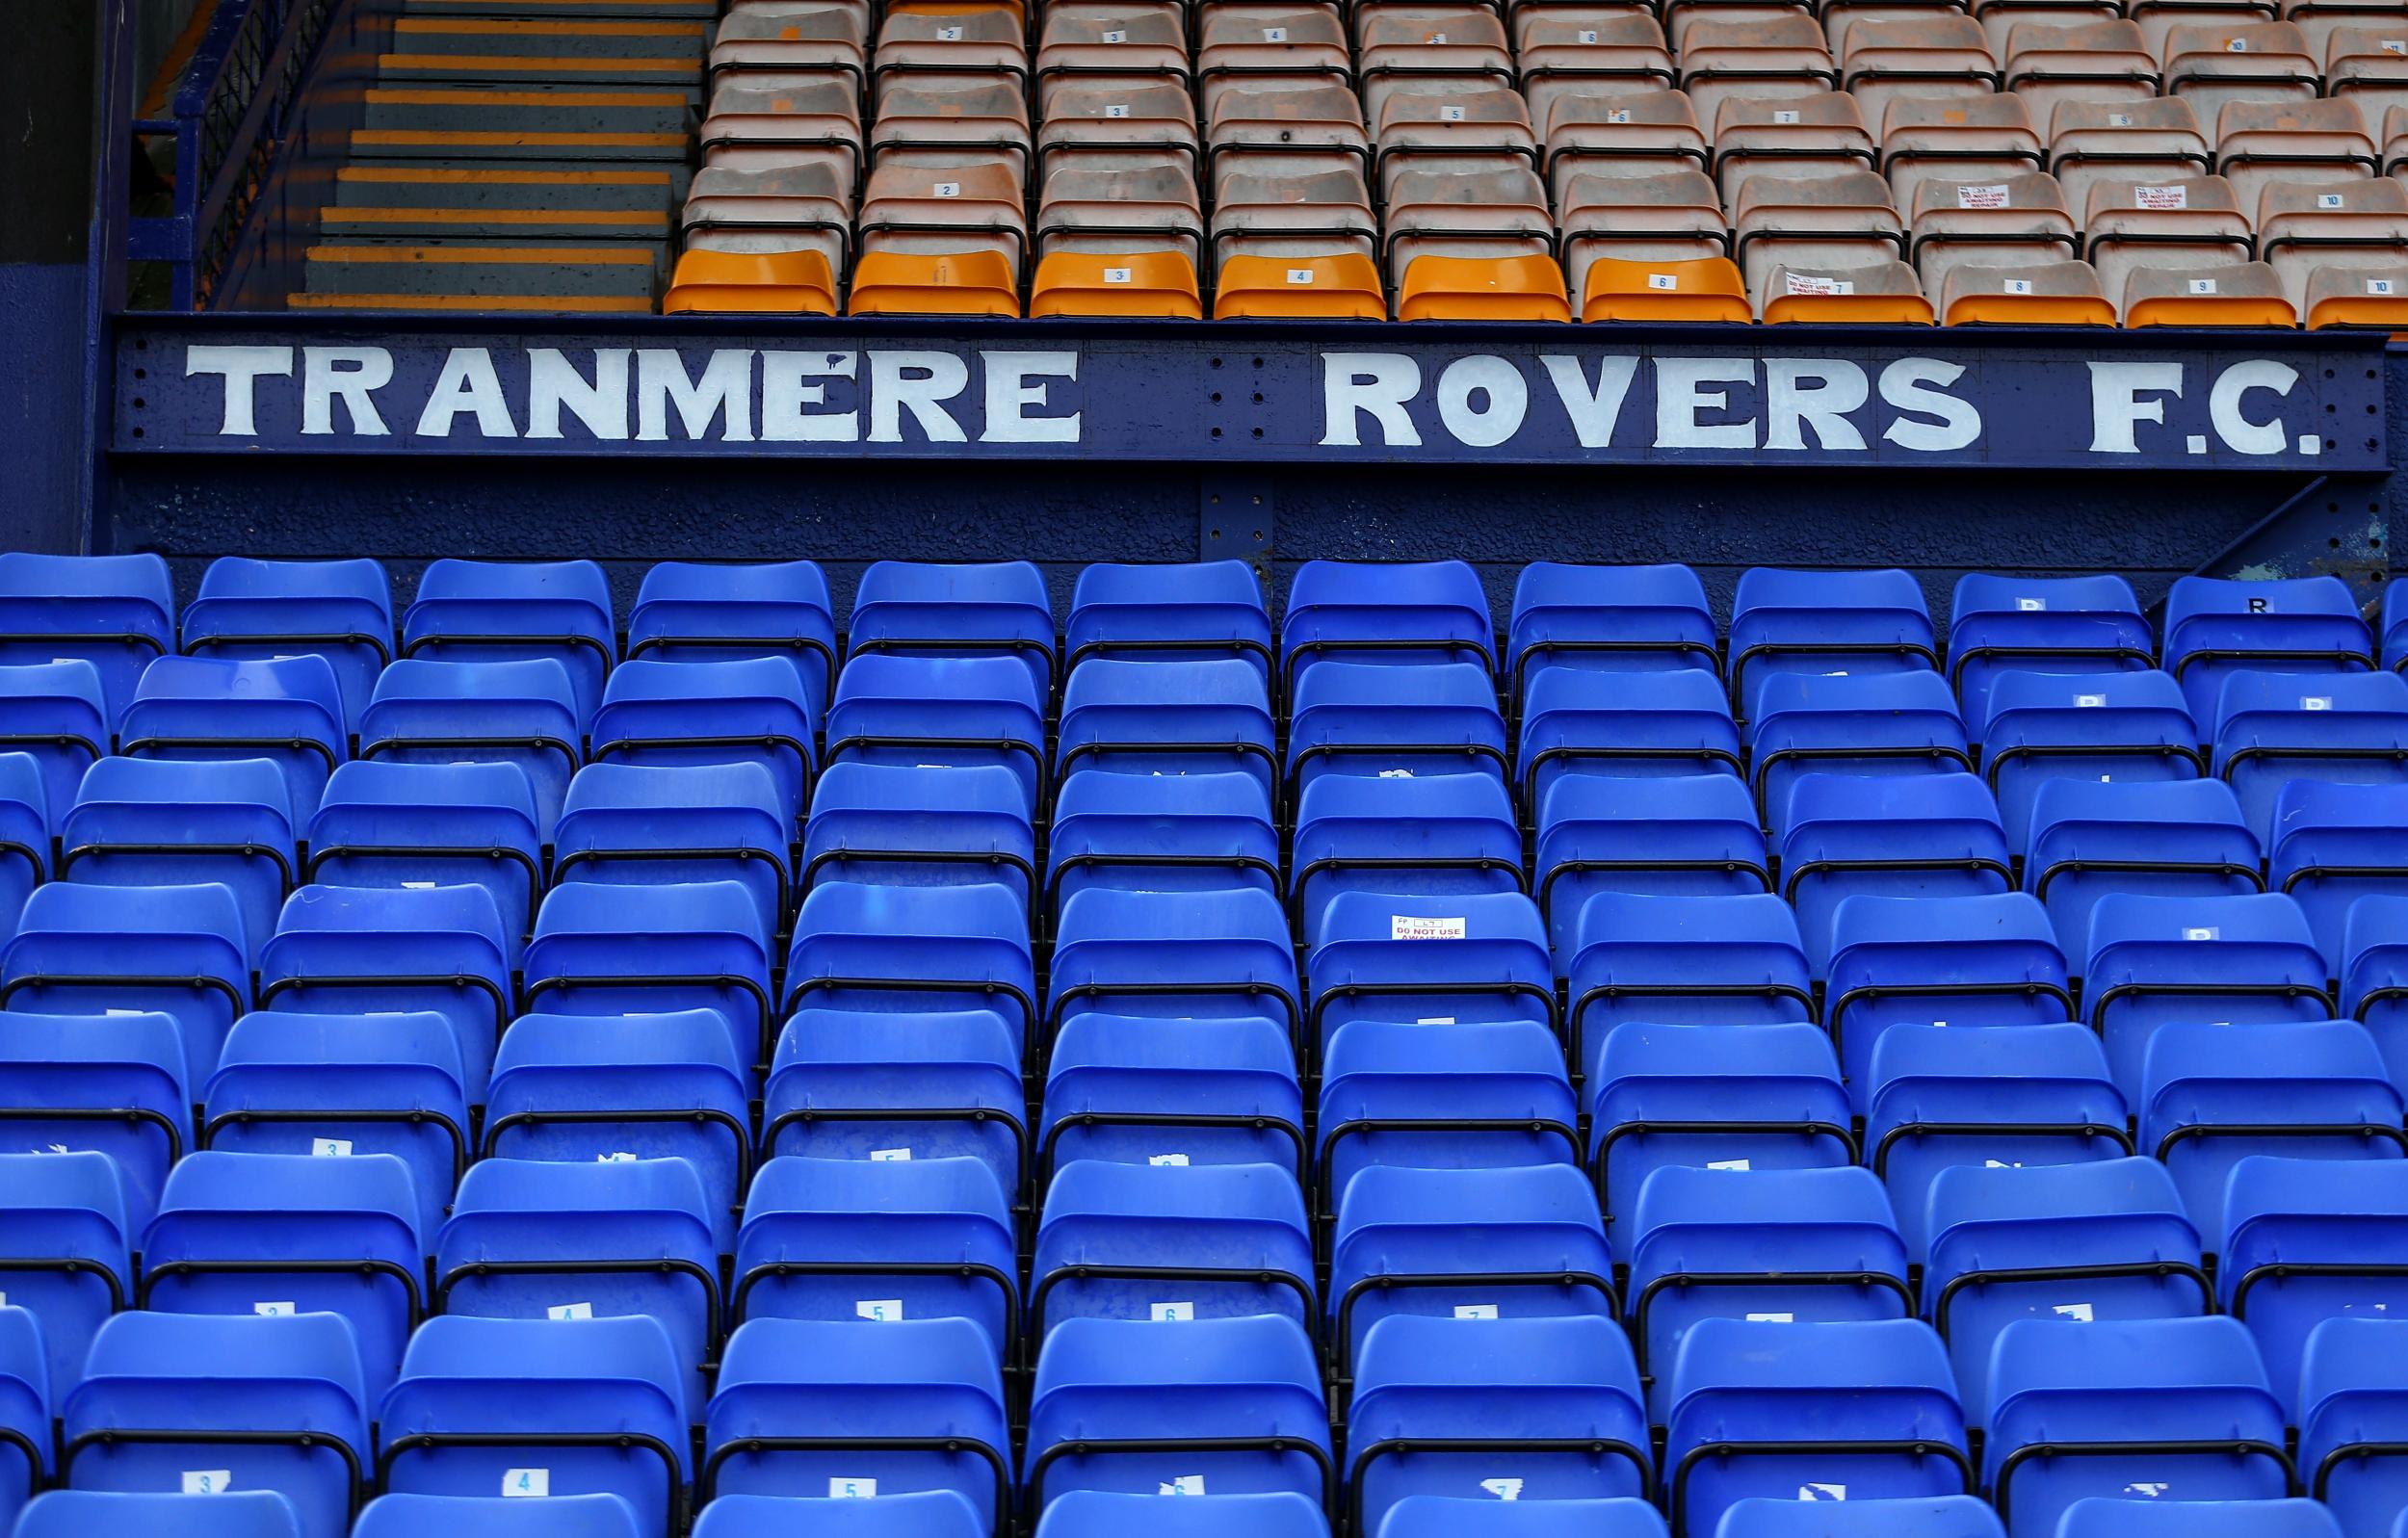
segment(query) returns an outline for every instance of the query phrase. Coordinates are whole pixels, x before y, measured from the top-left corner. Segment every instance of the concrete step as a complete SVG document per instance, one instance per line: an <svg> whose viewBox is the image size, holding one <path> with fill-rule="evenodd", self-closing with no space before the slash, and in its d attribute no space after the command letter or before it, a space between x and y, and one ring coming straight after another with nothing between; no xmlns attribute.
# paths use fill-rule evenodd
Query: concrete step
<svg viewBox="0 0 2408 1538"><path fill-rule="evenodd" d="M609 311L646 313L654 309L667 243L450 242L348 240L312 246L305 250L304 292L289 297L292 307L545 312Z"/></svg>
<svg viewBox="0 0 2408 1538"><path fill-rule="evenodd" d="M675 19L709 23L716 20L720 11L720 0L404 0L403 16L459 16L514 18Z"/></svg>
<svg viewBox="0 0 2408 1538"><path fill-rule="evenodd" d="M336 199L321 214L321 235L332 238L423 236L468 242L533 237L667 239L672 210L681 198L683 168L584 169L563 166L515 167L391 165L353 164L336 170Z"/></svg>
<svg viewBox="0 0 2408 1538"><path fill-rule="evenodd" d="M500 159L556 161L686 162L692 143L694 93L657 89L586 89L559 86L475 87L435 85L378 86L366 90L364 126L351 137L352 157L474 162Z"/></svg>
<svg viewBox="0 0 2408 1538"><path fill-rule="evenodd" d="M708 29L703 22L674 19L435 16L406 15L398 20L390 51L378 58L380 82L434 80L698 86Z"/></svg>

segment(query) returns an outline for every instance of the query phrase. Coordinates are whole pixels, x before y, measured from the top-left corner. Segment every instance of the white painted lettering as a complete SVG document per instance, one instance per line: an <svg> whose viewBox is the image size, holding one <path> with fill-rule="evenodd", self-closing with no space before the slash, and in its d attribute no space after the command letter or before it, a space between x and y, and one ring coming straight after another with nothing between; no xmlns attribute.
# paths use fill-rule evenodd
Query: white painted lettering
<svg viewBox="0 0 2408 1538"><path fill-rule="evenodd" d="M185 378L215 374L225 379L220 435L256 436L254 403L256 380L263 376L291 377L295 351L289 347L195 344L187 348Z"/></svg>
<svg viewBox="0 0 2408 1538"><path fill-rule="evenodd" d="M1839 358L1768 358L1765 360L1766 450L1799 451L1808 447L1804 433L1811 428L1817 446L1825 451L1863 451L1868 446L1862 434L1845 416L1866 405L1871 384L1861 365Z"/></svg>
<svg viewBox="0 0 2408 1538"><path fill-rule="evenodd" d="M1378 425L1381 447L1416 447L1422 440L1404 405L1422 388L1419 363L1404 353L1323 353L1324 425L1323 446L1359 447L1357 412L1368 412Z"/></svg>
<svg viewBox="0 0 2408 1538"><path fill-rule="evenodd" d="M763 442L811 442L854 443L860 439L860 415L858 409L840 412L805 409L826 406L827 378L857 378L858 352L764 351L762 354L762 393L760 436Z"/></svg>
<svg viewBox="0 0 2408 1538"><path fill-rule="evenodd" d="M1978 440L1983 427L1979 412L1970 402L1946 393L1943 387L1951 385L1967 372L1964 365L1938 358L1912 356L1897 359L1884 368L1877 384L1881 401L1904 414L1884 429L1883 438L1912 452L1950 452L1969 447Z"/></svg>
<svg viewBox="0 0 2408 1538"><path fill-rule="evenodd" d="M1711 425L1699 422L1700 411L1731 409L1728 391L1700 388L1712 384L1750 384L1754 378L1753 359L1724 357L1657 359L1657 448L1752 449L1756 441L1755 418Z"/></svg>
<svg viewBox="0 0 2408 1538"><path fill-rule="evenodd" d="M941 404L961 394L968 382L968 364L955 353L928 351L871 352L871 426L868 442L894 443L903 441L900 424L903 411L908 410L925 439L935 444L967 442L964 430Z"/></svg>
<svg viewBox="0 0 2408 1538"><path fill-rule="evenodd" d="M447 438L460 413L473 415L479 434L489 439L510 438L518 435L488 348L459 347L450 349L414 430L421 437Z"/></svg>
<svg viewBox="0 0 2408 1538"><path fill-rule="evenodd" d="M2295 369L2275 359L2258 359L2241 362L2225 370L2214 382L2210 395L2211 425L2220 440L2240 454L2255 456L2279 454L2289 445L2289 434L2279 416L2254 423L2242 412L2243 398L2253 390L2266 390L2287 397L2299 378Z"/></svg>
<svg viewBox="0 0 2408 1538"><path fill-rule="evenodd" d="M985 410L981 441L1004 443L1080 443L1082 412L1074 411L1060 416L1030 416L1027 408L1049 405L1049 378L1076 383L1078 353L1067 351L991 351L981 353L985 386Z"/></svg>
<svg viewBox="0 0 2408 1538"><path fill-rule="evenodd" d="M589 381L559 349L534 348L529 352L529 425L526 436L531 439L562 439L561 422L563 408L599 441L625 441L628 434L628 403L631 351L627 349L595 349L593 377Z"/></svg>
<svg viewBox="0 0 2408 1538"><path fill-rule="evenodd" d="M1638 366L1635 355L1607 355L1600 358L1597 384L1591 391L1578 357L1559 354L1541 354L1539 361L1549 377L1572 425L1578 444L1584 448L1610 447L1613 431Z"/></svg>
<svg viewBox="0 0 2408 1538"><path fill-rule="evenodd" d="M714 350L699 380L690 378L680 355L674 349L642 349L636 351L639 441L667 441L668 408L674 404L687 441L705 441L714 418L724 412L725 424L720 442L753 442L750 384L752 351L740 349Z"/></svg>
<svg viewBox="0 0 2408 1538"><path fill-rule="evenodd" d="M1442 424L1451 435L1467 446L1484 448L1496 446L1511 438L1524 423L1528 407L1528 385L1518 369L1507 360L1494 355L1479 354L1453 360L1440 375L1434 394Z"/></svg>
<svg viewBox="0 0 2408 1538"><path fill-rule="evenodd" d="M2089 362L2094 434L2089 451L2106 454L2139 454L2134 429L2139 422L2164 423L2166 403L2162 399L2139 400L2143 391L2179 397L2183 389L2183 365L2177 362Z"/></svg>
<svg viewBox="0 0 2408 1538"><path fill-rule="evenodd" d="M352 434L359 436L387 436L390 432L372 402L372 393L389 382L394 371L391 352L383 347L339 348L311 346L303 349L303 389L302 434L323 435L334 433L332 404L340 398L350 418Z"/></svg>

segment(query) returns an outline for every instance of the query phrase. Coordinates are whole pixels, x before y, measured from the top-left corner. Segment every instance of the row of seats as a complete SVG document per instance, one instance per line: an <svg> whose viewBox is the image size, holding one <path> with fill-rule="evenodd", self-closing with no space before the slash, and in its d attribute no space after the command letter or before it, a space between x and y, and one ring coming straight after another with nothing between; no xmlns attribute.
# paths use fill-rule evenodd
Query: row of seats
<svg viewBox="0 0 2408 1538"><path fill-rule="evenodd" d="M2262 4L1988 6L1831 4L1526 6L1416 5L1100 4L889 10L875 27L864 0L736 0L710 53L711 101L667 309L1020 315L1112 315L1187 317L1226 317L1611 319L2395 326L2408 312L2408 229L2374 140L2408 77L2377 11L2276 20ZM2166 190L2215 170L2280 197L2264 263L2253 232L2159 252L2127 232L2099 269L2042 226L1963 263L1924 264L1900 216L1924 213L1900 178L1962 183L1967 212L1998 210L2002 185L2044 168L2083 179L2054 212L2151 215L2231 197L2225 189ZM2054 200L2028 188L2019 206L2045 214ZM2338 195L2355 219L2317 221ZM1689 178L1712 168L1719 197Z"/></svg>

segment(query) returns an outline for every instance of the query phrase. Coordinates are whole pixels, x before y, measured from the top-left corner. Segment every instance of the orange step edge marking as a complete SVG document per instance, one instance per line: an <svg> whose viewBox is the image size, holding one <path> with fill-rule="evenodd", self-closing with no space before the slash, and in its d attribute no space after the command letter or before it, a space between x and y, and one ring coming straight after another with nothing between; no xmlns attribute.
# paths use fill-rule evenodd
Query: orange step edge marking
<svg viewBox="0 0 2408 1538"><path fill-rule="evenodd" d="M479 296L449 296L373 294L353 295L304 293L288 295L287 307L303 309L335 308L419 310L594 312L653 313L655 307L650 300L629 297Z"/></svg>

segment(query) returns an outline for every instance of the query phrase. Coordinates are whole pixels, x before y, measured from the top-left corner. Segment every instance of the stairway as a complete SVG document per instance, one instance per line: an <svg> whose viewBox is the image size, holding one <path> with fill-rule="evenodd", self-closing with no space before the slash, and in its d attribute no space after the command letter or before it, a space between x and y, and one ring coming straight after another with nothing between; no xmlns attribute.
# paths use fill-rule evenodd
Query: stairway
<svg viewBox="0 0 2408 1538"><path fill-rule="evenodd" d="M406 0L389 50L380 56L363 115L305 257L303 290L288 297L291 308L561 313L652 312L667 275L674 212L684 197L716 0Z"/></svg>

